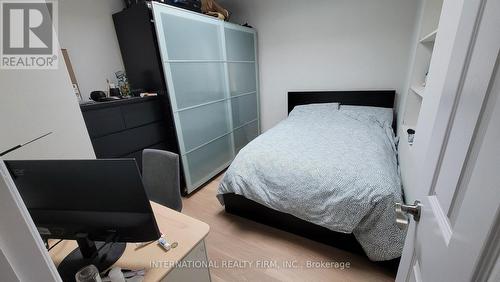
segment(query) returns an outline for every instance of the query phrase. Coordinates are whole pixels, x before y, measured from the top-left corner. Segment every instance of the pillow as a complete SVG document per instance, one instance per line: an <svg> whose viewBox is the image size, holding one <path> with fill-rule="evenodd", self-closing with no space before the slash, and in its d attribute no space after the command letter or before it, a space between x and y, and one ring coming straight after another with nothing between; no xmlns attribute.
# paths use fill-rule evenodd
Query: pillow
<svg viewBox="0 0 500 282"><path fill-rule="evenodd" d="M338 111L340 106L339 103L314 103L316 104L311 104L299 105L295 106L291 113L290 114L294 113L302 112L300 113L315 111Z"/></svg>
<svg viewBox="0 0 500 282"><path fill-rule="evenodd" d="M392 126L393 120L393 109L391 108L374 107L364 106L355 106L341 105L339 111L359 120L369 120L376 121L383 126L385 125Z"/></svg>

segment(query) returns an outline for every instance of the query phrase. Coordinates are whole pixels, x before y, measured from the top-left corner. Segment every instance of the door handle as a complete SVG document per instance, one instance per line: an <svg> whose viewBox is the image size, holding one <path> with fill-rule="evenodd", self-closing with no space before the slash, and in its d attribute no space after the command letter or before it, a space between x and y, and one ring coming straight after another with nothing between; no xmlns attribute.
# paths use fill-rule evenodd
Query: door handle
<svg viewBox="0 0 500 282"><path fill-rule="evenodd" d="M414 220L417 222L419 221L421 213L421 208L422 206L420 201L416 200L413 205L407 205L400 203L396 203L395 207L396 215L396 222L399 228L403 230L406 229L409 224L409 216L407 215L412 215Z"/></svg>

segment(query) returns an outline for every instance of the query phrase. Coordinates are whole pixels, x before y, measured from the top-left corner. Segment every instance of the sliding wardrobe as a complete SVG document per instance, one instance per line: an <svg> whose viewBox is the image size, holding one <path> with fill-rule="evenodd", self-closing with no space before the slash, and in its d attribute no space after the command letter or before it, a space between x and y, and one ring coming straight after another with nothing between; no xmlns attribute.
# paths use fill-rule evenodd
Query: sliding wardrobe
<svg viewBox="0 0 500 282"><path fill-rule="evenodd" d="M192 192L226 168L241 149L259 134L260 130L259 120L258 71L256 56L256 32L252 29L229 23L210 17L152 1L150 5L154 30L153 36L157 42L158 64L163 76L163 83L166 87L173 127L176 133L178 145L178 152L181 158L187 194Z"/></svg>

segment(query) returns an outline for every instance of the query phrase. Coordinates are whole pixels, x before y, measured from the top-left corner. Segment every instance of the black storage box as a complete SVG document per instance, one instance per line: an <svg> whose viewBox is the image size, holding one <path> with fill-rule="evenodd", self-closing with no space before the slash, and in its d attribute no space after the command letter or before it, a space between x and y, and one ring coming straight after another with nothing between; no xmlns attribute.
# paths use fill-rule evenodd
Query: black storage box
<svg viewBox="0 0 500 282"><path fill-rule="evenodd" d="M201 0L166 0L164 1L157 1L159 2L163 2L166 4L167 4L185 9L201 13Z"/></svg>
<svg viewBox="0 0 500 282"><path fill-rule="evenodd" d="M154 1L163 3L174 6L193 11L201 13L201 0L152 0ZM147 2L147 0L124 0L126 7L128 8L136 4Z"/></svg>

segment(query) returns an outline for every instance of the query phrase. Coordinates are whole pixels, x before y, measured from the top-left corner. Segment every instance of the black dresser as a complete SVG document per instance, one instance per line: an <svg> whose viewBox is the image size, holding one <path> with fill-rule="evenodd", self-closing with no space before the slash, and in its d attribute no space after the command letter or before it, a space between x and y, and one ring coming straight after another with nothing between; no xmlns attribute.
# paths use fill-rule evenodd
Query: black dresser
<svg viewBox="0 0 500 282"><path fill-rule="evenodd" d="M81 109L94 150L97 158L135 158L142 171L142 150L148 148L159 149L179 153L175 130L169 120L171 120L170 109L167 110L168 104L168 98L164 96L156 96L158 97L136 98L132 98L109 102L82 104Z"/></svg>

